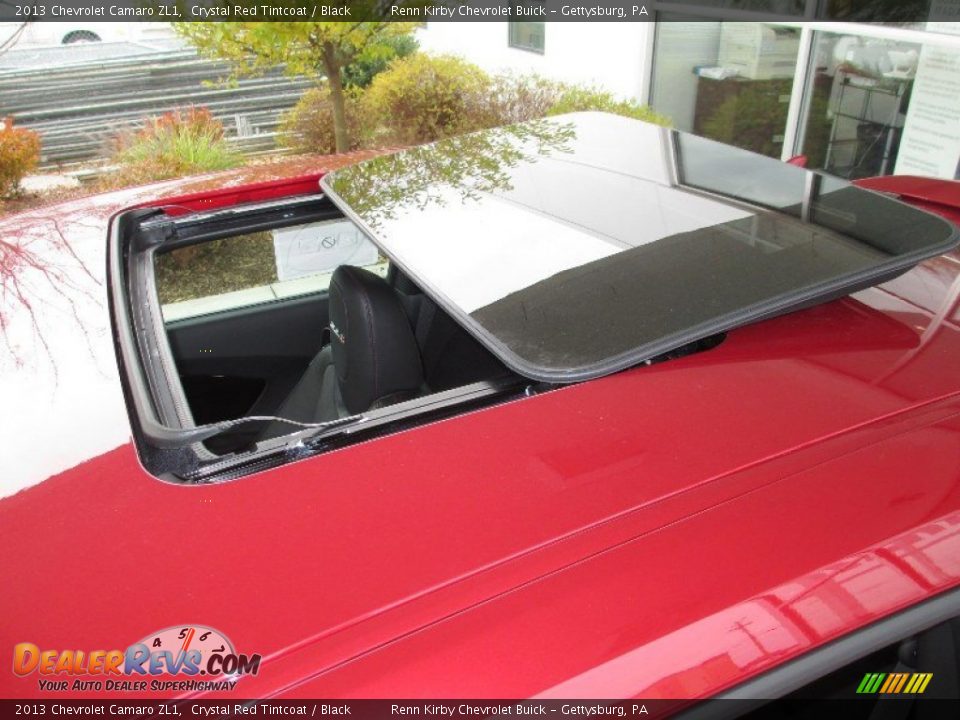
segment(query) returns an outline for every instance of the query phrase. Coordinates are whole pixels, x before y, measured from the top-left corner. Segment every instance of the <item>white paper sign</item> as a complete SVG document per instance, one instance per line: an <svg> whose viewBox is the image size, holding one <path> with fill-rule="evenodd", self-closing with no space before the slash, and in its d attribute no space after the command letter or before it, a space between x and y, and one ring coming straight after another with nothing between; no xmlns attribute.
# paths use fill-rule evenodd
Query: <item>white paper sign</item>
<svg viewBox="0 0 960 720"><path fill-rule="evenodd" d="M278 280L285 281L321 273L331 272L340 265L364 266L376 263L378 258L378 248L352 223L345 220L333 220L274 230L273 234Z"/></svg>
<svg viewBox="0 0 960 720"><path fill-rule="evenodd" d="M953 179L960 173L960 56L955 49L939 47L931 44L922 48L918 67L897 159L895 174L908 174ZM928 29L940 32L960 33L960 26L956 23L938 23L931 28L928 22Z"/></svg>

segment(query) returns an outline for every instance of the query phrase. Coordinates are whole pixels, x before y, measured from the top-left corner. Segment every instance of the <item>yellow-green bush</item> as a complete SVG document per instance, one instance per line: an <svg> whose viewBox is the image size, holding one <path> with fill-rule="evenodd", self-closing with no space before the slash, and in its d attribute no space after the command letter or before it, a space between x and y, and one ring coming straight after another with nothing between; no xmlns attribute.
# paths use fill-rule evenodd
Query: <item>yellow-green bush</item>
<svg viewBox="0 0 960 720"><path fill-rule="evenodd" d="M620 99L608 91L591 86L556 83L554 100L546 112L547 115L556 115L573 112L590 111L601 111L663 125L671 125L670 119L653 111L650 107L631 100Z"/></svg>
<svg viewBox="0 0 960 720"><path fill-rule="evenodd" d="M375 77L362 97L366 118L370 125L368 139L376 143L403 144L415 144L432 141L474 130L484 125L486 117L485 103L492 85L491 78L477 66L453 56L431 56L420 52L392 62L388 69Z"/></svg>
<svg viewBox="0 0 960 720"><path fill-rule="evenodd" d="M286 147L298 153L308 153L331 154L336 151L334 132L332 107L328 88L323 86L307 90L296 105L284 114L280 126L280 142ZM362 119L362 107L358 101L361 93L360 88L352 88L346 91L346 115L352 150L360 146L365 129Z"/></svg>
<svg viewBox="0 0 960 720"><path fill-rule="evenodd" d="M459 58L416 53L393 61L387 70L376 75L367 89L351 88L348 93L346 109L351 148L420 144L481 129L527 121L562 113L593 110L608 112L669 126L669 119L634 101L619 99L610 92L591 86L569 84L533 75L504 74L491 77L478 67ZM287 115L281 127L284 144L298 152L334 153L335 149L332 113L327 88L321 87L307 92Z"/></svg>
<svg viewBox="0 0 960 720"><path fill-rule="evenodd" d="M14 127L12 118L4 118L0 130L0 198L7 198L19 194L20 180L37 166L40 156L40 137L36 132L22 128Z"/></svg>
<svg viewBox="0 0 960 720"><path fill-rule="evenodd" d="M636 101L619 99L613 93L594 86L565 83L535 75L520 75L506 74L495 77L485 103L489 126L502 125L572 112L593 111L606 112L669 126L670 120Z"/></svg>

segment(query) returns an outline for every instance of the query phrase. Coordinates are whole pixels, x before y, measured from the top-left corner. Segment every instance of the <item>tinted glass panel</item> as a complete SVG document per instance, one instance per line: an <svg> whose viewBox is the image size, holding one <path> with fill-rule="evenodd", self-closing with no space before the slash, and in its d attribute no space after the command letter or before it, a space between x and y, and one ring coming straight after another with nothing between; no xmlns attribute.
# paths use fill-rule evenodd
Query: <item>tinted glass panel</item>
<svg viewBox="0 0 960 720"><path fill-rule="evenodd" d="M613 371L738 324L847 292L895 274L926 256L941 253L953 243L953 227L938 218L879 195L762 156L634 120L590 112L474 134L380 158L328 175L323 182L335 201L354 217L394 260L517 371L538 379L581 379Z"/></svg>
<svg viewBox="0 0 960 720"><path fill-rule="evenodd" d="M341 218L229 237L179 248L155 255L155 282L163 317L168 322L327 290L332 271L340 264L358 265L383 275L388 267L374 244L349 221Z"/></svg>
<svg viewBox="0 0 960 720"><path fill-rule="evenodd" d="M915 249L918 238L933 237L943 229L943 221L937 216L909 210L897 202L879 202L876 195L859 189L838 178L803 171L785 163L755 163L755 156L743 153L734 148L690 135L679 135L677 140L680 180L683 184L777 210L795 217L811 221L810 228L827 228L859 241L866 247L873 248L890 255L908 254Z"/></svg>
<svg viewBox="0 0 960 720"><path fill-rule="evenodd" d="M652 75L651 100L653 108L670 119L676 128L776 158L782 154L789 105L800 45L800 32L798 28L755 22L716 21L694 17L681 21L686 16L658 13Z"/></svg>

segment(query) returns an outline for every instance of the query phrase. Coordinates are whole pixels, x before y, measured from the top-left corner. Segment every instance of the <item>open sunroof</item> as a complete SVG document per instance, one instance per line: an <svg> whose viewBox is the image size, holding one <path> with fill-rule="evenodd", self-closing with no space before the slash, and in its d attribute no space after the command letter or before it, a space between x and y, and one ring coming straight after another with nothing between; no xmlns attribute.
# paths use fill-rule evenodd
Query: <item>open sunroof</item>
<svg viewBox="0 0 960 720"><path fill-rule="evenodd" d="M514 370L539 381L574 381L604 375L742 324L841 296L896 276L926 258L944 253L959 242L955 226L938 217L839 180L719 143L635 120L599 113L578 113L464 136L378 158L328 174L321 182L327 194L410 276Z"/></svg>

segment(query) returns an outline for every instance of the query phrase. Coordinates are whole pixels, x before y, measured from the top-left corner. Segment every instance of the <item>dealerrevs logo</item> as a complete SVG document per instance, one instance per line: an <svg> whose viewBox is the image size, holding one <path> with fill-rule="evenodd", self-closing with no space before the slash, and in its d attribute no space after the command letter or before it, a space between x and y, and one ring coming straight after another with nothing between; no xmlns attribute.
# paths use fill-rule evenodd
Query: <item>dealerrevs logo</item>
<svg viewBox="0 0 960 720"><path fill-rule="evenodd" d="M261 654L238 654L227 637L215 629L200 625L174 626L154 633L122 650L73 650L42 649L34 643L22 642L13 647L13 673L22 677L38 674L40 690L59 691L166 691L231 690L242 676L258 674Z"/></svg>

